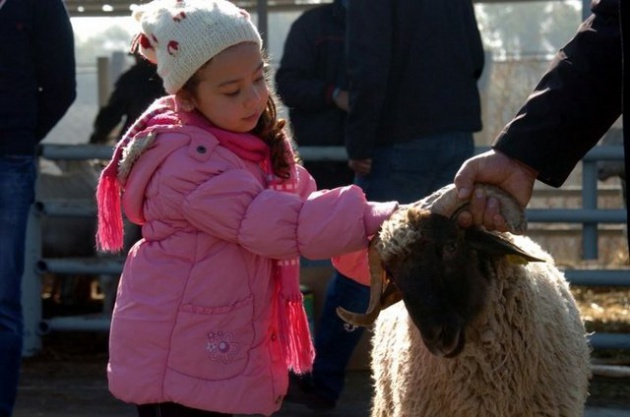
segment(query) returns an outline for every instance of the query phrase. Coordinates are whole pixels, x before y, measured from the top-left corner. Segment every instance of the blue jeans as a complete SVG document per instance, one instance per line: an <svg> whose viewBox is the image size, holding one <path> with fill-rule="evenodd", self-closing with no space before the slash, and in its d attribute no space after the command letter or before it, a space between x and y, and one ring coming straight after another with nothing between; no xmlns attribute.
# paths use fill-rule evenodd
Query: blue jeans
<svg viewBox="0 0 630 417"><path fill-rule="evenodd" d="M23 320L21 302L21 284L24 267L25 241L27 224L30 208L34 200L34 196L36 173L34 156L0 156L0 371L0 417L10 417L16 399L23 341Z"/></svg>
<svg viewBox="0 0 630 417"><path fill-rule="evenodd" d="M355 178L355 183L361 187L370 201L390 201L395 200L401 203L411 203L452 182L455 174L465 160L474 155L474 142L472 133L464 132L453 132L427 136L390 146L377 147L372 158L372 169L369 175ZM369 287L359 284L336 271L327 287L326 298L315 340L316 356L311 377L314 387L318 393L330 400L337 401L343 389L346 369L353 352L365 329L349 325L341 320L336 313L336 307L341 306L352 312L366 312L369 300Z"/></svg>

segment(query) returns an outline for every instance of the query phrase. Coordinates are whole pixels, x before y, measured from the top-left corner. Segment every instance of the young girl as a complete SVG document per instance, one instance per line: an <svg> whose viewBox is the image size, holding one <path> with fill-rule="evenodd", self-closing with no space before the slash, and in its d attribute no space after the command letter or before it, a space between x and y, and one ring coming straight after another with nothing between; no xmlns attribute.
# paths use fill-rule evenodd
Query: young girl
<svg viewBox="0 0 630 417"><path fill-rule="evenodd" d="M309 371L314 356L299 290L299 257L328 258L364 248L381 223L397 208L397 203L368 203L360 189L353 186L315 193L315 182L301 166L297 165L267 85L260 36L247 13L226 0L156 0L137 8L133 15L143 28L134 42L144 56L155 63L169 95L155 102L125 135L102 174L97 193L99 208L98 244L102 250L119 250L122 245L121 195L126 217L142 226L143 238L130 250L120 282L111 327L108 372L109 388L118 399L138 405L139 416L220 416L238 414L271 414L279 409L288 385L288 368L299 373Z"/></svg>

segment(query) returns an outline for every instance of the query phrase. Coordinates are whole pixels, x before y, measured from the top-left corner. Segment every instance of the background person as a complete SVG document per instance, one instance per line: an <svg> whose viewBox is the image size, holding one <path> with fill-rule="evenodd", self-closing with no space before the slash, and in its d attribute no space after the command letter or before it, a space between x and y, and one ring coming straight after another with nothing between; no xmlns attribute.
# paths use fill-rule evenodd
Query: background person
<svg viewBox="0 0 630 417"><path fill-rule="evenodd" d="M134 63L129 69L122 73L115 83L114 88L105 106L100 109L93 123L93 131L88 142L95 144L107 144L114 129L123 122L122 126L116 137L117 142L131 125L149 106L154 100L166 94L163 88L162 81L156 72L156 66L137 53L133 53Z"/></svg>
<svg viewBox="0 0 630 417"><path fill-rule="evenodd" d="M282 57L275 77L278 95L289 110L290 122L296 143L301 146L344 146L345 121L348 108L348 80L345 53L346 10L344 5L348 0L335 0L334 3L322 5L306 11L292 24L287 36ZM305 161L304 165L317 182L318 189L327 189L352 183L354 174L349 168L346 161Z"/></svg>
<svg viewBox="0 0 630 417"><path fill-rule="evenodd" d="M89 144L109 144L112 132L123 122L121 127L116 134L115 141L118 142L131 126L153 102L160 97L166 95L162 81L156 71L156 65L145 58L140 54L136 52L130 54L134 57L134 65L120 75L116 82L106 105L100 109L93 123L93 131L89 139ZM137 225L127 222L126 227L124 250L125 254L140 238L141 232ZM113 288L117 280L109 280L105 288ZM105 311L110 311L112 304L111 302L105 307ZM107 301L115 299L115 294L106 297Z"/></svg>
<svg viewBox="0 0 630 417"><path fill-rule="evenodd" d="M409 203L425 196L449 183L462 163L474 153L473 133L482 128L479 90L477 84L484 66L484 52L472 2L464 0L437 2L418 0L350 0L347 15L347 52L350 105L346 123L346 145L350 166L355 173L355 183L364 190L369 199L376 201L398 200L402 203ZM317 354L313 370L312 381L319 398L317 408L333 408L343 390L346 369L353 352L363 333L363 329L347 325L336 315L336 307L341 306L350 311L366 311L369 298L369 288L356 282L336 272L329 284L317 335Z"/></svg>
<svg viewBox="0 0 630 417"><path fill-rule="evenodd" d="M275 76L278 94L289 110L291 125L297 145L318 146L345 146L345 125L348 108L348 80L346 60L346 16L347 0L336 0L332 3L318 6L306 11L293 22L287 36L281 61ZM321 365L326 365L327 359L316 354L312 374L299 377L292 373L287 402L301 403L313 409L330 409L335 404L312 381L320 379ZM304 165L316 181L318 189L328 189L353 183L355 173L350 170L346 161L305 161ZM315 333L315 352L326 349L328 343L327 330ZM317 327L321 329L327 323L319 323ZM333 301L327 298L326 303Z"/></svg>
<svg viewBox="0 0 630 417"><path fill-rule="evenodd" d="M5 0L0 2L0 260L0 417L11 416L16 398L23 343L23 320L21 300L21 283L24 270L25 239L27 223L31 205L34 201L37 162L36 151L38 145L59 121L76 98L76 83L73 30L62 0Z"/></svg>

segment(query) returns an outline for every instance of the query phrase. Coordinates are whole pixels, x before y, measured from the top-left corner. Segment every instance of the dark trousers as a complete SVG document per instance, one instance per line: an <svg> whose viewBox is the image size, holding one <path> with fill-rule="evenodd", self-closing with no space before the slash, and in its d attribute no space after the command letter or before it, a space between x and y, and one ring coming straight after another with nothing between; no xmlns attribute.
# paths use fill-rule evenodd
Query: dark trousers
<svg viewBox="0 0 630 417"><path fill-rule="evenodd" d="M24 267L25 240L29 214L34 198L36 175L36 156L0 155L0 417L11 417L17 393L23 344L23 317L21 301L21 286Z"/></svg>
<svg viewBox="0 0 630 417"><path fill-rule="evenodd" d="M228 414L207 411L191 408L175 403L161 403L157 404L146 404L137 406L138 414L139 417L230 417L234 415Z"/></svg>

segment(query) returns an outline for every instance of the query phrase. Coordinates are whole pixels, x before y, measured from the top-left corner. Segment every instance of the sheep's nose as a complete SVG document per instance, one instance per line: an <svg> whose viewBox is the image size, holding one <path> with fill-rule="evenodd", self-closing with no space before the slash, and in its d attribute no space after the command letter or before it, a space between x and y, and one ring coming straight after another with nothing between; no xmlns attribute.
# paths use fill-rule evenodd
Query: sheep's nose
<svg viewBox="0 0 630 417"><path fill-rule="evenodd" d="M453 318L450 320L446 320L439 323L434 323L429 326L425 326L424 331L421 330L422 338L427 349L437 356L452 357L456 356L463 350L465 339L464 334L465 334L461 320L457 318Z"/></svg>

